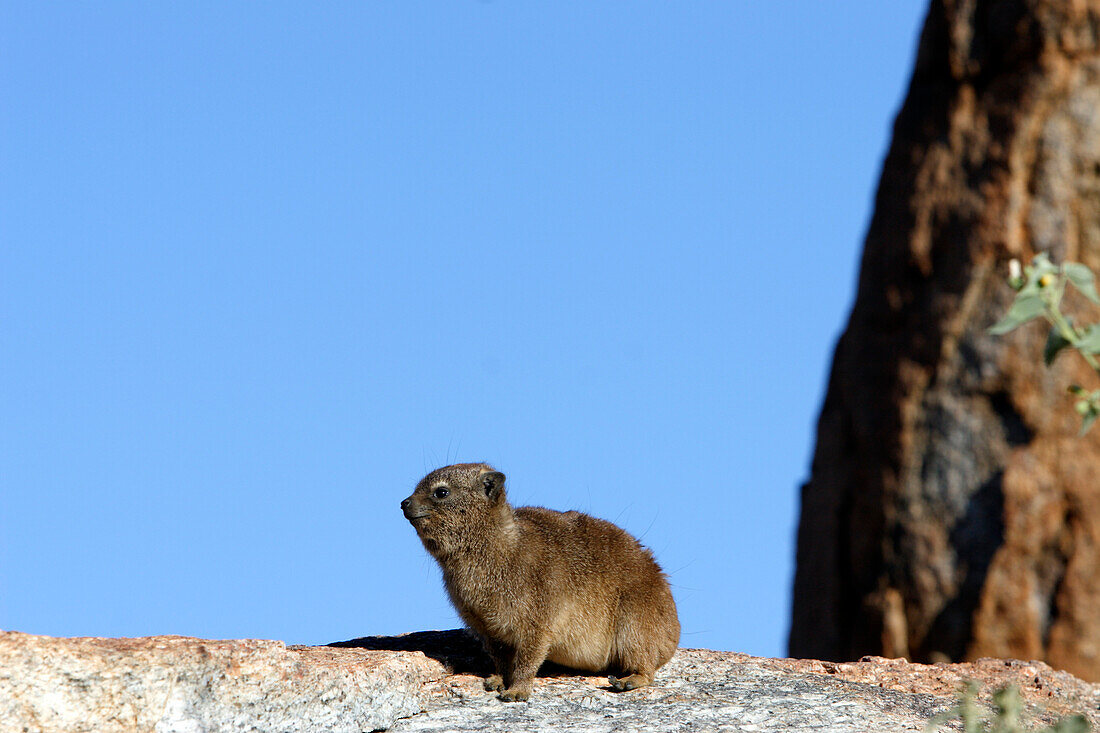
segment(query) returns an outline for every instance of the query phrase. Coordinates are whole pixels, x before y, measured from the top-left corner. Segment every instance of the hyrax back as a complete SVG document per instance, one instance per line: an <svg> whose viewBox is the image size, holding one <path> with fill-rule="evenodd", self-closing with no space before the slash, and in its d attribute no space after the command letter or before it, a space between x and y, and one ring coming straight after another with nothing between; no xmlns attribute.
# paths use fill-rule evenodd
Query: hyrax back
<svg viewBox="0 0 1100 733"><path fill-rule="evenodd" d="M588 671L614 670L619 676L608 677L616 690L627 690L651 684L655 671L670 659L678 646L680 628L669 584L650 552L624 530L608 522L575 511L559 512L537 507L512 508L505 497L505 476L486 464L459 464L435 470L419 482L413 494L402 502L403 511L427 549L439 562L450 599L465 622L480 635L497 671L485 685L500 692L502 700L527 700L538 668L546 660Z"/></svg>

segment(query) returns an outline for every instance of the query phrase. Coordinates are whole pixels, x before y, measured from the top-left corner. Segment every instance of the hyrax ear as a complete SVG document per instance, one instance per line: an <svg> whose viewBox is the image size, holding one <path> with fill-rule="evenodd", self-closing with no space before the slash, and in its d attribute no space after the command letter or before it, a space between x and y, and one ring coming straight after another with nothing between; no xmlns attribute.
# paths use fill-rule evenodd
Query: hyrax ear
<svg viewBox="0 0 1100 733"><path fill-rule="evenodd" d="M480 479L482 483L482 487L490 502L495 503L504 493L505 476L502 472L492 471L481 474Z"/></svg>

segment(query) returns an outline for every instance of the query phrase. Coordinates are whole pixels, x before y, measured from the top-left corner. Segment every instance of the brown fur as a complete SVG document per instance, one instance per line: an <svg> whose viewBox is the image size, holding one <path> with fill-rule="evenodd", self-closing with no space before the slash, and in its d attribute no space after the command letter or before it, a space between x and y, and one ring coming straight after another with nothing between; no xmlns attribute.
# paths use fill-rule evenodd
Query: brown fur
<svg viewBox="0 0 1100 733"><path fill-rule="evenodd" d="M671 658L678 645L680 626L668 582L649 550L622 529L608 522L575 511L559 512L539 507L512 508L505 497L504 475L485 464L459 464L435 470L419 482L413 494L402 502L402 509L427 549L439 562L450 598L465 623L480 635L497 671L486 680L486 688L500 691L501 700L527 700L538 668L546 660L588 671L615 671L621 675L608 677L614 689L622 691L651 684L655 672Z"/></svg>

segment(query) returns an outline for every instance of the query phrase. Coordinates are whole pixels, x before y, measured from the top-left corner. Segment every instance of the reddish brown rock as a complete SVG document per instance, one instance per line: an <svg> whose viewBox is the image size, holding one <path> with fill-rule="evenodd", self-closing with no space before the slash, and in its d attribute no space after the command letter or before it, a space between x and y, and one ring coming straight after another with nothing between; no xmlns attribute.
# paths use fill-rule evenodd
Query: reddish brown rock
<svg viewBox="0 0 1100 733"><path fill-rule="evenodd" d="M803 489L790 645L792 655L845 661L873 653L925 661L976 659L983 656L1040 658L1089 680L1100 680L1100 429L1078 439L1078 419L1064 390L1072 381L1095 388L1100 382L1073 354L1064 354L1049 371L1039 359L1047 332L1036 323L1000 338L985 333L1015 295L1005 284L1006 261L1044 251L1100 269L1100 0L934 0L928 13L907 98L897 118L865 245L856 303L834 358L810 479Z"/></svg>

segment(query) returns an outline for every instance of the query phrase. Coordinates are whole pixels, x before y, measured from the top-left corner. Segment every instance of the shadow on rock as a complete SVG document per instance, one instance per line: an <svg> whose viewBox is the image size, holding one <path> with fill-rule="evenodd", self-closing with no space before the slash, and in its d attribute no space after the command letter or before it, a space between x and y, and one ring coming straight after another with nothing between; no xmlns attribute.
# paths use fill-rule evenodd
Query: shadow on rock
<svg viewBox="0 0 1100 733"><path fill-rule="evenodd" d="M468 674L485 677L493 673L493 665L477 636L464 628L454 630L413 632L396 636L371 636L331 643L325 646L331 647L389 651L418 651L441 663L453 674ZM585 675L592 674L575 670L547 661L539 670L538 676L547 677Z"/></svg>

